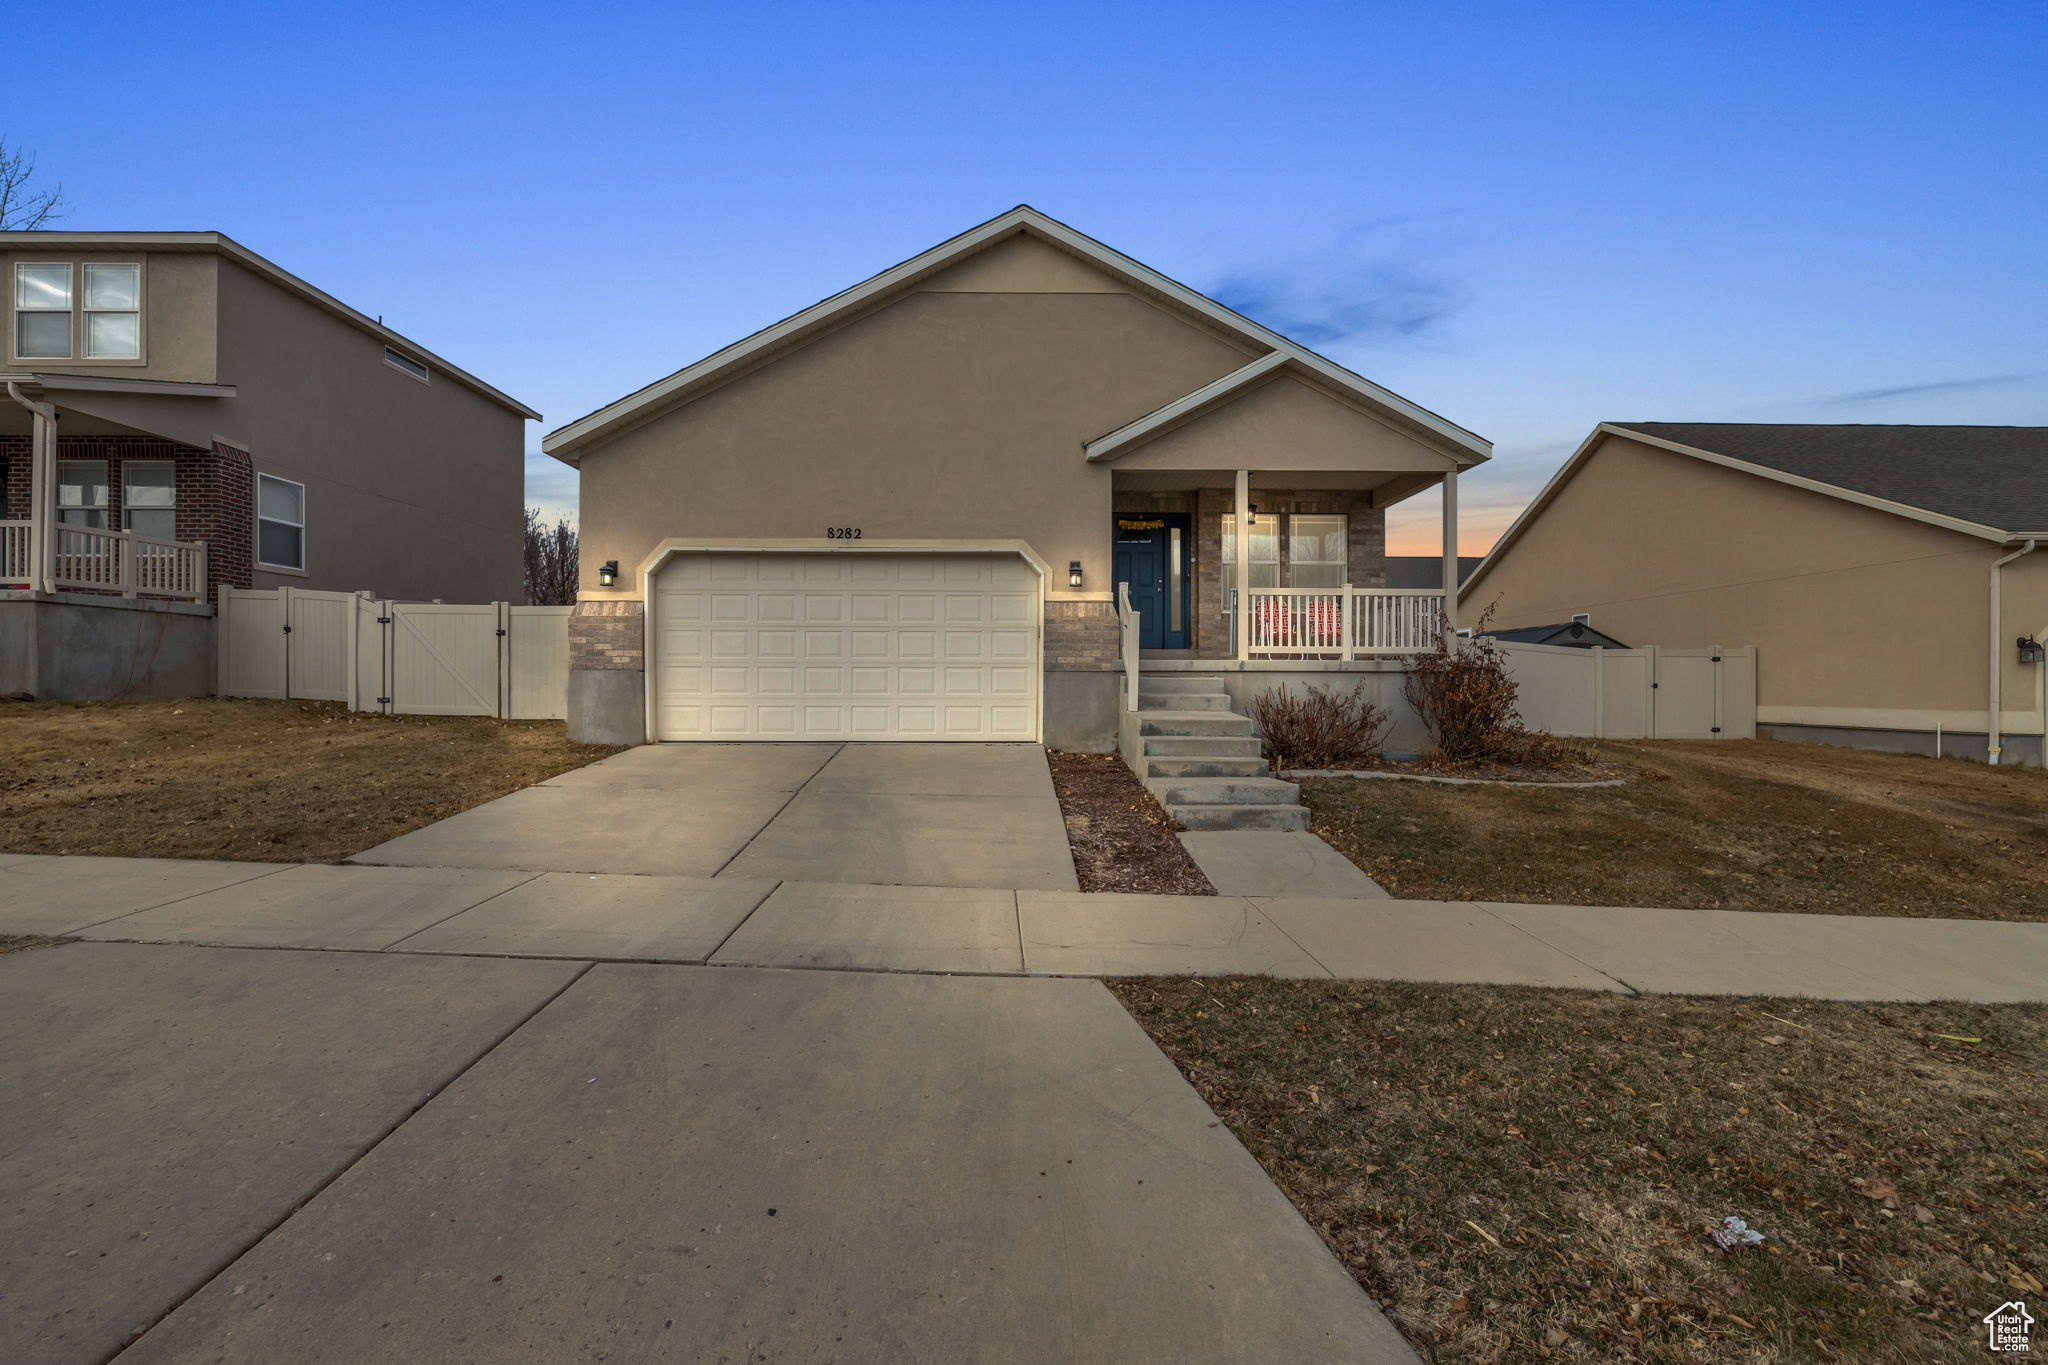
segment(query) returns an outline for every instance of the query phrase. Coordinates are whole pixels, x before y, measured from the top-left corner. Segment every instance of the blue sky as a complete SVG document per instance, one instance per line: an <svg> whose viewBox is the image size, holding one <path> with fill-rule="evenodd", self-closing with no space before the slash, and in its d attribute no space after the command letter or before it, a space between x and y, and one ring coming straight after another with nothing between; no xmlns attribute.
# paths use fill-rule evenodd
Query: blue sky
<svg viewBox="0 0 2048 1365"><path fill-rule="evenodd" d="M175 23L158 4L65 6L66 46L104 76L64 100L12 99L0 129L66 185L70 228L220 229L542 410L530 432L530 499L573 509L574 475L537 454L541 433L1021 201L1031 203L1495 440L1496 460L1464 482L1468 551L1479 550L1599 419L2048 423L2048 5L2014 3L1404 4L383 4L190 6ZM1395 549L1429 548L1437 515L1427 496L1393 514Z"/></svg>

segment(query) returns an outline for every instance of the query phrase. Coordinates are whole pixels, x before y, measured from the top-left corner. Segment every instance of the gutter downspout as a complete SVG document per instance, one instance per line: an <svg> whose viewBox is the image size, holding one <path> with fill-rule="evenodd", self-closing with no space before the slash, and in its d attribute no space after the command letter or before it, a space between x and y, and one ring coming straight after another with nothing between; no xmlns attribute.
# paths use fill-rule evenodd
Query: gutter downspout
<svg viewBox="0 0 2048 1365"><path fill-rule="evenodd" d="M2034 551L2038 542L2028 538L2020 548L1993 562L1989 571L1989 624L1988 655L1989 671L1988 694L1987 765L1998 766L2002 745L2001 725L2003 640L2001 630L2001 610L2000 605L2001 571L2004 566Z"/></svg>
<svg viewBox="0 0 2048 1365"><path fill-rule="evenodd" d="M57 410L53 404L32 400L22 390L18 382L10 380L7 384L8 395L31 413L34 419L31 446L30 567L30 589L46 593L53 590L51 580L50 509L53 503L51 480L54 475L55 429Z"/></svg>

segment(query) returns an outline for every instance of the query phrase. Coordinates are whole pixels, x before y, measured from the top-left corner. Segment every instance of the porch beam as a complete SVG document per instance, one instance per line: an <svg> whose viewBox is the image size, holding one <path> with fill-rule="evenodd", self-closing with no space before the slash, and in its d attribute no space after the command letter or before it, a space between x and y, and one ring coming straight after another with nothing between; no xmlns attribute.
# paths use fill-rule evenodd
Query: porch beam
<svg viewBox="0 0 2048 1365"><path fill-rule="evenodd" d="M1442 475L1442 536L1443 632L1446 637L1454 637L1457 629L1458 560L1458 522L1457 473L1453 468Z"/></svg>
<svg viewBox="0 0 2048 1365"><path fill-rule="evenodd" d="M1237 657L1240 662L1248 660L1250 631L1249 572L1250 534L1249 470L1240 469L1235 472L1235 611L1233 619L1236 627Z"/></svg>

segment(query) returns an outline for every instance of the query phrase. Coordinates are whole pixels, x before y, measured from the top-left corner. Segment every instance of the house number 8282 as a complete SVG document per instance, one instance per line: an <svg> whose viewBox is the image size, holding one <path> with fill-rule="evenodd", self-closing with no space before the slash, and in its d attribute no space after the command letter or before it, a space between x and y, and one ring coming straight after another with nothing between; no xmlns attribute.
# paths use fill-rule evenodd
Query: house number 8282
<svg viewBox="0 0 2048 1365"><path fill-rule="evenodd" d="M862 538L862 529L858 527L828 527L828 538L849 540Z"/></svg>

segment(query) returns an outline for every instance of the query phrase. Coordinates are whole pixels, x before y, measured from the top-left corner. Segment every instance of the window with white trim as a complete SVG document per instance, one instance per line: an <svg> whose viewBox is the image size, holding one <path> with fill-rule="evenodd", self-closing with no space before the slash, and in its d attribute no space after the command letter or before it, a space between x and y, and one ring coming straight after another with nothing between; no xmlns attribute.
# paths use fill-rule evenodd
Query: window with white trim
<svg viewBox="0 0 2048 1365"><path fill-rule="evenodd" d="M175 462L167 460L132 460L122 462L122 505L123 529L136 534L166 540L176 540L176 497Z"/></svg>
<svg viewBox="0 0 2048 1365"><path fill-rule="evenodd" d="M73 271L70 263L16 262L14 277L15 324L14 355L24 359L67 359L72 357L73 329Z"/></svg>
<svg viewBox="0 0 2048 1365"><path fill-rule="evenodd" d="M1254 589L1280 587L1278 518L1272 514L1260 519L1255 512L1250 532L1249 586ZM1226 592L1236 586L1237 535L1235 514L1224 514L1222 518L1221 562L1223 566L1223 585Z"/></svg>
<svg viewBox="0 0 2048 1365"><path fill-rule="evenodd" d="M305 567L304 527L305 523L305 490L302 484L267 474L259 474L257 493L258 528L257 559L261 566L302 571Z"/></svg>
<svg viewBox="0 0 2048 1365"><path fill-rule="evenodd" d="M1287 568L1288 586L1300 588L1339 588L1345 585L1348 574L1347 551L1347 518L1342 515L1312 515L1290 514L1287 523L1288 563Z"/></svg>
<svg viewBox="0 0 2048 1365"><path fill-rule="evenodd" d="M103 460L60 460L57 466L56 504L58 524L106 530L108 499L108 463Z"/></svg>
<svg viewBox="0 0 2048 1365"><path fill-rule="evenodd" d="M81 266L83 311L83 356L87 359L139 359L141 355L141 266L136 263L87 262Z"/></svg>
<svg viewBox="0 0 2048 1365"><path fill-rule="evenodd" d="M386 346L383 352L385 362L411 377L423 383L430 383L430 372L426 364L393 348Z"/></svg>

